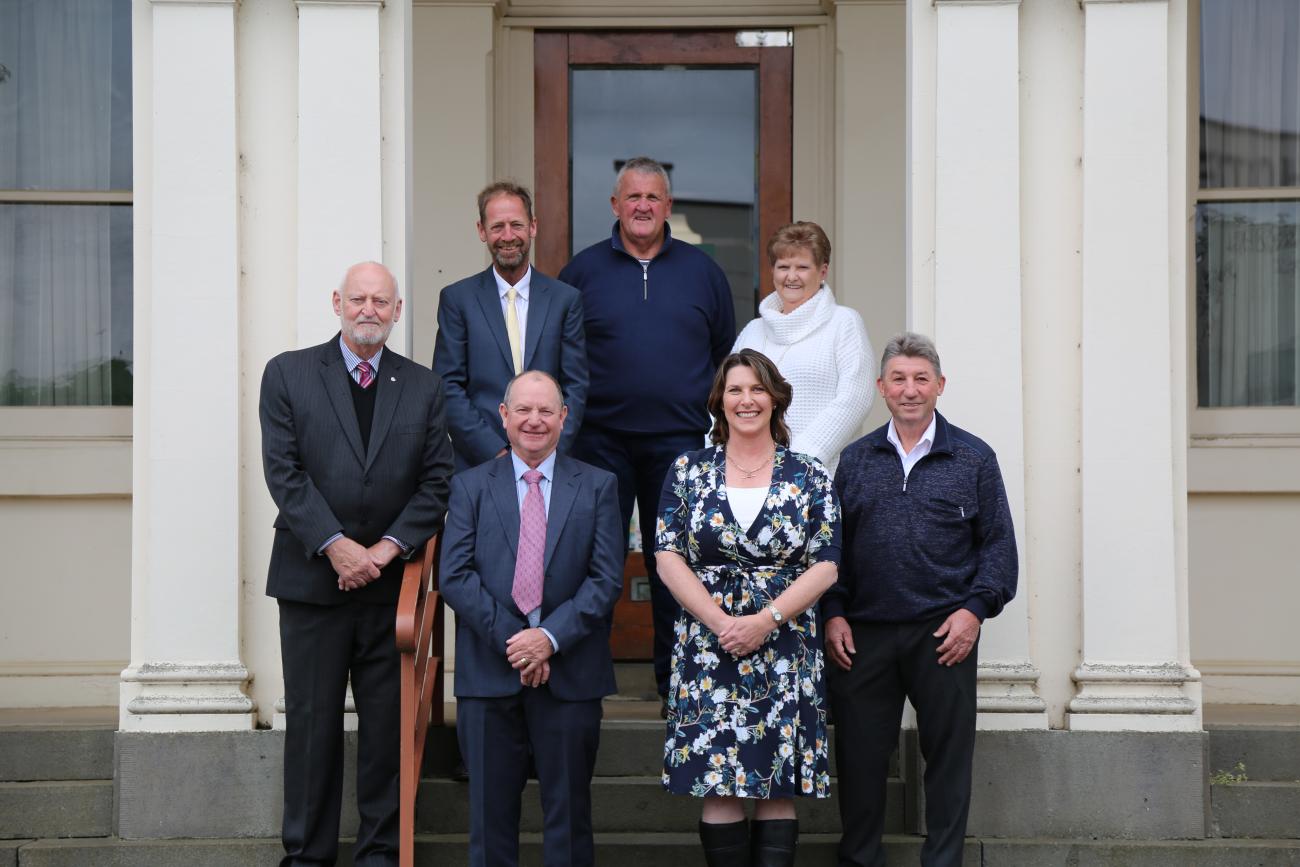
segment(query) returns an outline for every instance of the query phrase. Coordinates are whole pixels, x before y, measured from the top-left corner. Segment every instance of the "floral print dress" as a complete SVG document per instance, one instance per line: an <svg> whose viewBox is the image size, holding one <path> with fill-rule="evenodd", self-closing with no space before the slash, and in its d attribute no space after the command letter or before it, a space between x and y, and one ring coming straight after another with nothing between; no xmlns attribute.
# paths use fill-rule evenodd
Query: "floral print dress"
<svg viewBox="0 0 1300 867"><path fill-rule="evenodd" d="M763 798L830 795L823 654L815 607L780 625L753 654L738 658L722 650L716 635L683 609L675 625L663 784L677 794ZM840 560L840 522L829 476L817 459L776 447L769 493L751 527L740 527L727 501L724 447L717 446L681 455L670 468L661 497L656 550L680 553L719 606L734 616L760 612L815 562Z"/></svg>

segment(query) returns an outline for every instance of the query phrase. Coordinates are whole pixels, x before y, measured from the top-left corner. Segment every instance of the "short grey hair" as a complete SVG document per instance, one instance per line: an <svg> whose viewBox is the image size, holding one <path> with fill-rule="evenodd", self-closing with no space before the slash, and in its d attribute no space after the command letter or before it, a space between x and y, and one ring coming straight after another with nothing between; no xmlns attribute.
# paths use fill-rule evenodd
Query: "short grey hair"
<svg viewBox="0 0 1300 867"><path fill-rule="evenodd" d="M667 197L672 198L671 181L668 172L661 163L647 156L637 156L626 161L618 171L615 179L612 196L618 199L621 183L625 175L631 172L656 175L663 180Z"/></svg>
<svg viewBox="0 0 1300 867"><path fill-rule="evenodd" d="M886 366L891 359L898 356L921 358L929 362L933 366L936 376L943 376L938 353L934 343L929 337L917 333L904 331L894 336L886 345L882 353L880 369L882 377Z"/></svg>
<svg viewBox="0 0 1300 867"><path fill-rule="evenodd" d="M550 382L554 386L561 408L566 404L562 388L554 376L542 370L525 370L512 378L508 383L504 393L502 402L505 406L509 407L509 400L513 386L522 379L533 376L540 377Z"/></svg>

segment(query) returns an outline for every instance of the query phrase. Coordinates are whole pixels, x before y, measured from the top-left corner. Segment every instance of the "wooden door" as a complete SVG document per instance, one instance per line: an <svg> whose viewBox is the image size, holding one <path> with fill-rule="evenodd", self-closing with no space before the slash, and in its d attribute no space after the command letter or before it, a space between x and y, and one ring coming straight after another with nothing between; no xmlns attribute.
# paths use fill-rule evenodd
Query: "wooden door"
<svg viewBox="0 0 1300 867"><path fill-rule="evenodd" d="M738 328L754 317L758 300L773 290L764 245L778 227L792 219L792 47L741 47L734 31L704 31L538 31L535 37L535 185L539 230L534 249L536 267L555 276L576 251L607 236L614 219L607 203L618 160L644 154L666 163L673 181L675 234L680 226L722 265L732 286ZM651 613L641 551L631 550L626 563L623 595L616 610L612 644L616 660L648 660L651 656ZM595 164L583 138L591 126L582 115L587 83L601 78L594 86L618 89L614 97L622 111L630 100L637 109L619 120L634 133L607 152L597 150ZM711 93L725 102L716 116L682 117ZM603 174L610 186L587 183L593 171ZM685 135L668 132L686 122L694 123ZM591 217L603 207L608 217L603 224ZM575 222L581 227L582 237L574 237ZM752 186L744 191L746 173ZM744 124L753 125L748 139Z"/></svg>

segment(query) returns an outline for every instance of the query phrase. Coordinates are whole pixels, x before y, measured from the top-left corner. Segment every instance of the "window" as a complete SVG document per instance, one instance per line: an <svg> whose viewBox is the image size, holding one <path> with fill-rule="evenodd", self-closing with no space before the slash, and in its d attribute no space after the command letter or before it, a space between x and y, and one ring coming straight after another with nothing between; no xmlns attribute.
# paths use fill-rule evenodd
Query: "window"
<svg viewBox="0 0 1300 867"><path fill-rule="evenodd" d="M0 0L0 406L87 406L132 404L131 0Z"/></svg>
<svg viewBox="0 0 1300 867"><path fill-rule="evenodd" d="M1200 407L1300 406L1300 353L1296 352L1300 328L1300 272L1297 268L1297 225L1300 221L1300 3L1295 0L1201 0L1200 41L1200 169L1196 213L1196 298L1197 402Z"/></svg>

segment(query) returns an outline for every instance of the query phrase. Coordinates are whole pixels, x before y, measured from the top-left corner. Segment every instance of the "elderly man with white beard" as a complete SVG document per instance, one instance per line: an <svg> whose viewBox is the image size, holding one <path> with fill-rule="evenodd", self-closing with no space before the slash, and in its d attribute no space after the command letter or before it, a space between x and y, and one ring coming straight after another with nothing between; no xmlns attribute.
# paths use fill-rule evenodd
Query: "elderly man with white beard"
<svg viewBox="0 0 1300 867"><path fill-rule="evenodd" d="M268 363L262 380L259 410L264 470L269 491L278 509L266 593L278 600L287 720L284 761L283 867L336 863L343 775L343 723L345 691L350 680L359 721L356 797L360 816L352 858L357 867L397 866L400 660L395 641L395 615L403 565L401 561L441 528L447 505L453 456L445 425L441 382L431 371L384 347L392 328L400 319L403 304L393 275L379 263L363 262L352 267L331 298L341 331L322 345L280 354Z"/></svg>

